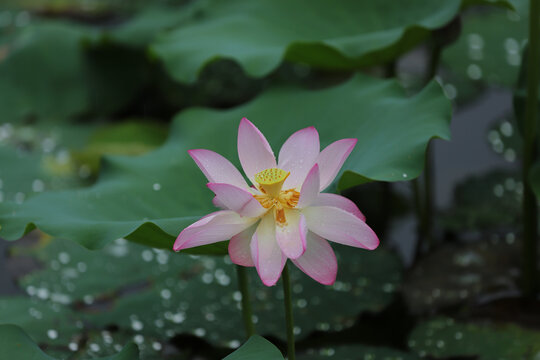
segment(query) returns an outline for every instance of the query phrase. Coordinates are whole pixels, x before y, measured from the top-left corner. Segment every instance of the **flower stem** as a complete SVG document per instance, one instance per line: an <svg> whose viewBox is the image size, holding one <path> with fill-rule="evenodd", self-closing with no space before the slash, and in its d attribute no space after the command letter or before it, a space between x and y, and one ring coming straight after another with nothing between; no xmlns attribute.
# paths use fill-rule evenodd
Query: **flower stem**
<svg viewBox="0 0 540 360"><path fill-rule="evenodd" d="M286 322L287 334L288 356L288 360L295 360L295 351L294 328L294 324L292 308L292 304L291 289L289 273L287 263L283 270L282 275L282 279L284 295L284 301Z"/></svg>
<svg viewBox="0 0 540 360"><path fill-rule="evenodd" d="M241 293L242 297L241 301L242 303L242 313L246 334L248 338L255 334L255 329L253 321L252 311L250 299L249 288L247 273L246 268L242 266L236 265L238 282L239 289Z"/></svg>
<svg viewBox="0 0 540 360"><path fill-rule="evenodd" d="M531 0L529 3L529 38L528 53L527 76L527 93L525 115L522 170L522 180L524 185L523 202L523 243L522 254L523 294L525 298L533 299L536 293L538 277L537 270L537 236L538 232L537 215L537 206L536 199L529 182L529 176L530 170L535 160L536 146L536 132L538 117L538 90L540 79L540 72L538 66L540 59L540 40L539 38L540 26L539 18L540 14L540 6L539 1Z"/></svg>

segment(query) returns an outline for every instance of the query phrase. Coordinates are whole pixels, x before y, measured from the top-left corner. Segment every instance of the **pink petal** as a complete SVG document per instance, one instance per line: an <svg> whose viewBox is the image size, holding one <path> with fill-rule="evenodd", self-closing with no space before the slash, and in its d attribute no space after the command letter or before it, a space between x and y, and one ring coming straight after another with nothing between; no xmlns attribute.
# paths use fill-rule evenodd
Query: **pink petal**
<svg viewBox="0 0 540 360"><path fill-rule="evenodd" d="M379 245L379 241L376 235L368 225L356 216L344 210L330 206L312 206L302 210L302 214L305 216L307 224L309 230L328 240L345 245L373 250Z"/></svg>
<svg viewBox="0 0 540 360"><path fill-rule="evenodd" d="M319 193L317 199L310 206L331 206L339 208L348 212L356 216L365 222L366 218L361 212L353 201L343 196L335 194L327 193Z"/></svg>
<svg viewBox="0 0 540 360"><path fill-rule="evenodd" d="M284 226L276 225L276 240L281 250L285 256L292 259L296 259L304 253L306 249L306 238L307 228L305 218L297 210L285 210L285 217L288 223Z"/></svg>
<svg viewBox="0 0 540 360"><path fill-rule="evenodd" d="M228 209L225 205L225 204L220 201L217 196L214 196L214 198L212 200L213 205L218 208L226 210Z"/></svg>
<svg viewBox="0 0 540 360"><path fill-rule="evenodd" d="M280 276L286 261L286 257L282 252L276 241L275 226L274 218L272 214L265 215L259 224L250 244L252 257L253 260L258 273L263 283L267 286L272 286L276 284Z"/></svg>
<svg viewBox="0 0 540 360"><path fill-rule="evenodd" d="M317 159L320 169L320 189L321 191L331 184L356 144L358 139L341 139L327 146L319 155Z"/></svg>
<svg viewBox="0 0 540 360"><path fill-rule="evenodd" d="M238 265L250 267L255 266L255 265L252 259L250 246L251 240L257 226L253 226L236 235L231 238L229 244L228 251L232 262Z"/></svg>
<svg viewBox="0 0 540 360"><path fill-rule="evenodd" d="M238 154L243 169L248 178L255 184L254 179L254 175L263 170L276 167L275 157L271 148L268 142L262 133L247 119L243 118L240 123L238 134Z"/></svg>
<svg viewBox="0 0 540 360"><path fill-rule="evenodd" d="M249 217L259 217L267 211L253 196L251 193L233 185L221 183L210 183L206 185L215 193L218 200L221 203L227 208L237 213L242 216Z"/></svg>
<svg viewBox="0 0 540 360"><path fill-rule="evenodd" d="M256 222L257 218L248 218L239 216L236 212L228 210L223 210L209 214L186 228L180 233L175 242L173 248L175 251L205 245L230 239L233 236L241 232Z"/></svg>
<svg viewBox="0 0 540 360"><path fill-rule="evenodd" d="M299 269L318 282L325 285L332 285L335 281L337 273L337 259L330 245L326 240L312 232L308 232L307 237L307 248L305 253L299 258L292 261Z"/></svg>
<svg viewBox="0 0 540 360"><path fill-rule="evenodd" d="M291 135L282 146L279 153L278 168L291 172L283 186L284 189L299 188L302 184L308 173L316 161L320 151L319 136L317 131L313 126L300 130Z"/></svg>
<svg viewBox="0 0 540 360"><path fill-rule="evenodd" d="M319 170L318 164L315 164L310 171L301 187L300 196L297 206L299 208L303 208L310 205L314 201L316 200L320 192Z"/></svg>
<svg viewBox="0 0 540 360"><path fill-rule="evenodd" d="M188 151L189 155L190 155L207 178L209 182L232 184L241 188L249 188L243 177L236 167L224 157L217 153L206 149L194 149Z"/></svg>

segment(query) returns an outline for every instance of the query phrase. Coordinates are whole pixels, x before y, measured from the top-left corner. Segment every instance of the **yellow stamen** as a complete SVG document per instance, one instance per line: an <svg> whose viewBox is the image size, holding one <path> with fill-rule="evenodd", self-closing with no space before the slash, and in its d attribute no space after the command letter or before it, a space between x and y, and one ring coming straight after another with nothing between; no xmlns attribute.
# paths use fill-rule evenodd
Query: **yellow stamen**
<svg viewBox="0 0 540 360"><path fill-rule="evenodd" d="M260 189L263 194L259 195L253 195L255 199L257 199L264 208L274 210L274 216L277 225L282 226L288 225L285 214L285 209L290 209L295 208L299 201L300 193L293 189L281 190L284 182L290 173L277 168L271 168L260 172L255 175L256 182L260 185Z"/></svg>
<svg viewBox="0 0 540 360"><path fill-rule="evenodd" d="M260 185L261 189L264 193L269 195L275 198L278 198L282 187L284 182L290 173L281 169L275 168L270 168L260 172L255 175L255 181Z"/></svg>

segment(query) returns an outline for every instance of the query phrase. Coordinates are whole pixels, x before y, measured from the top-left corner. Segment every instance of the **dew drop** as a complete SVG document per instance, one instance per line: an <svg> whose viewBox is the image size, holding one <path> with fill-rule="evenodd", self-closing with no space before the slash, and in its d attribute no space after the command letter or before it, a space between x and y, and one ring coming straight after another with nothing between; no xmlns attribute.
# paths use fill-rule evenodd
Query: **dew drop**
<svg viewBox="0 0 540 360"><path fill-rule="evenodd" d="M160 293L161 297L166 300L170 299L172 294L171 295L171 291L168 289L162 289Z"/></svg>
<svg viewBox="0 0 540 360"><path fill-rule="evenodd" d="M197 336L202 337L206 334L206 330L202 328L198 328L194 330L194 334Z"/></svg>
<svg viewBox="0 0 540 360"><path fill-rule="evenodd" d="M35 192L41 192L44 190L45 186L45 185L43 181L39 179L35 179L32 184L32 190Z"/></svg>
<svg viewBox="0 0 540 360"><path fill-rule="evenodd" d="M70 261L70 256L69 254L65 252L60 252L58 256L59 261L63 264L68 264Z"/></svg>
<svg viewBox="0 0 540 360"><path fill-rule="evenodd" d="M161 184L157 183L154 183L153 186L153 190L158 191L161 189Z"/></svg>
<svg viewBox="0 0 540 360"><path fill-rule="evenodd" d="M467 75L473 80L478 80L482 78L482 70L479 65L475 64L470 64L467 68Z"/></svg>
<svg viewBox="0 0 540 360"><path fill-rule="evenodd" d="M47 329L47 335L50 339L55 340L53 339L57 339L58 335L58 332L57 331L53 329L49 329L48 331Z"/></svg>
<svg viewBox="0 0 540 360"><path fill-rule="evenodd" d="M134 319L131 322L131 328L132 326L133 330L138 331L142 330L144 326L142 322L140 320Z"/></svg>
<svg viewBox="0 0 540 360"><path fill-rule="evenodd" d="M139 334L138 334L134 336L133 339L135 343L140 345L141 344L144 342L144 338L143 335Z"/></svg>
<svg viewBox="0 0 540 360"><path fill-rule="evenodd" d="M25 194L21 192L17 192L14 197L14 201L18 204L22 204L23 203L25 198Z"/></svg>

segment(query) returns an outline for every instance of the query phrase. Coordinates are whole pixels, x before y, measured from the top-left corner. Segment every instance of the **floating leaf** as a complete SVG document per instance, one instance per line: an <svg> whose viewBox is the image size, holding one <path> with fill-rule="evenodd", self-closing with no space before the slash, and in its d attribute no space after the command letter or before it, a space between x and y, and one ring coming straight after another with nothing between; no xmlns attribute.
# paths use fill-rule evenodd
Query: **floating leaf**
<svg viewBox="0 0 540 360"><path fill-rule="evenodd" d="M424 150L431 137L449 138L450 105L437 83L431 83L422 92L411 98L406 98L401 88L393 81L384 81L363 76L357 76L343 84L333 88L316 91L308 91L291 88L271 90L244 106L224 111L193 109L183 112L175 119L170 138L164 146L150 153L137 157L106 157L103 162L102 175L94 186L73 191L44 193L34 197L23 204L0 204L1 237L14 240L37 226L45 232L56 236L75 240L90 248L100 247L111 240L123 237L158 248L171 248L175 237L183 228L211 210L211 194L203 184L207 181L187 154L189 148L207 148L217 151L233 161L237 158L235 147L237 127L240 119L246 116L258 124L276 150L291 133L301 128L313 125L320 131L322 147L344 137L357 137L359 141L345 166L346 172L339 184L343 189L371 180L396 181L412 179L420 173L424 159ZM223 252L223 243L194 251Z"/></svg>
<svg viewBox="0 0 540 360"><path fill-rule="evenodd" d="M74 150L72 154L77 163L88 166L93 173L98 171L100 158L105 155L139 155L147 152L159 146L166 140L167 134L167 130L163 124L132 120L126 122L103 126L99 128L90 136L86 145L82 149Z"/></svg>
<svg viewBox="0 0 540 360"><path fill-rule="evenodd" d="M495 7L481 11L470 12L464 15L462 33L458 41L444 50L442 58L443 63L450 73L444 76L451 86L457 86L452 91L457 90L458 99L465 100L470 97L478 94L480 89L486 85L500 85L513 88L517 81L524 41L527 37L528 21L528 0L514 0L510 3L515 7L515 11Z"/></svg>
<svg viewBox="0 0 540 360"><path fill-rule="evenodd" d="M491 236L489 241L483 241L471 244L448 244L440 247L418 262L407 278L406 284L403 286L404 296L412 312L418 314L423 314L472 302L483 297L487 298L491 295L518 291L519 262L520 254L520 249L514 233L509 232L502 236L496 235Z"/></svg>
<svg viewBox="0 0 540 360"><path fill-rule="evenodd" d="M376 360L418 360L419 358L415 355L388 348L359 345L347 345L343 346L327 347L316 350L310 350L305 353L298 356L298 360L323 360L328 359L351 360L359 360L363 359Z"/></svg>
<svg viewBox="0 0 540 360"><path fill-rule="evenodd" d="M439 28L450 22L459 12L463 2L456 0L446 1L442 3L425 0L409 1L405 7L396 5L394 1L340 1L339 7L324 0L310 1L305 0L287 1L266 0L255 3L236 0L237 1L217 2L207 9L203 18L183 26L165 35L153 44L153 51L162 60L172 76L182 82L194 82L203 67L217 59L235 59L251 77L261 77L271 73L284 60L305 64L326 69L355 70L361 67L381 64L391 61L426 38L431 30Z"/></svg>
<svg viewBox="0 0 540 360"><path fill-rule="evenodd" d="M44 360L54 360L54 358L49 356L42 351L22 329L14 325L0 325L0 350L4 356L10 359L21 359ZM121 352L116 355L100 358L92 357L92 359L101 360L132 360L139 359L139 353L137 347L133 344L129 344Z"/></svg>
<svg viewBox="0 0 540 360"><path fill-rule="evenodd" d="M254 359L261 360L282 360L284 359L280 351L271 343L262 337L254 335L243 345L237 350L222 360L250 360Z"/></svg>
<svg viewBox="0 0 540 360"><path fill-rule="evenodd" d="M540 353L540 332L523 329L513 324L467 324L457 323L451 318L438 318L421 324L414 329L409 339L409 347L423 357L427 355L439 359L462 356L472 356L479 360L508 359L536 359Z"/></svg>
<svg viewBox="0 0 540 360"><path fill-rule="evenodd" d="M27 251L17 246L17 255L35 256L46 268L27 275L20 280L20 284L31 298L0 308L0 318L15 316L10 322L20 325L34 337L47 341L48 329L58 329L58 341L66 343L76 334L89 329L117 328L122 333L132 333L136 336L164 341L178 334L193 334L215 344L234 347L244 336L240 307L241 296L237 289L235 269L228 258L207 257L195 258L177 255L167 251L151 249L122 240L118 240L97 251L90 251L71 241L54 240L48 245ZM295 268L291 271L297 337L302 338L317 330L340 330L353 325L358 314L365 312L380 312L392 301L401 281L402 266L396 255L382 248L374 252L356 251L343 251L337 246L339 269L337 281L333 286L322 286ZM284 318L282 310L282 287L265 287L260 281L254 269L250 269L253 309L256 316L258 333L283 337ZM33 319L26 310L14 309L15 305L25 309L43 307L41 319ZM84 328L61 329L62 324L77 324L77 319ZM58 311L56 320L54 312L45 312L51 306ZM79 309L73 314L69 308ZM343 306L334 307L337 301ZM312 313L320 314L313 318Z"/></svg>
<svg viewBox="0 0 540 360"><path fill-rule="evenodd" d="M104 30L102 36L105 40L135 48L143 48L150 44L158 35L168 30L179 26L190 20L205 8L207 7L204 1L196 1L180 6L149 6L138 11L130 18L119 25Z"/></svg>
<svg viewBox="0 0 540 360"><path fill-rule="evenodd" d="M45 119L58 121L67 117L80 114L88 108L88 100L82 68L84 60L82 51L81 40L84 36L89 36L89 30L80 26L65 22L44 22L31 25L23 29L14 40L6 44L7 57L0 61L0 117L4 121L17 121L30 117L39 117Z"/></svg>
<svg viewBox="0 0 540 360"><path fill-rule="evenodd" d="M441 219L445 228L456 233L464 231L478 231L511 228L521 221L521 201L523 190L523 185L515 171L501 170L492 170L487 173L471 177L458 184L454 190L453 203L450 209L445 212Z"/></svg>

